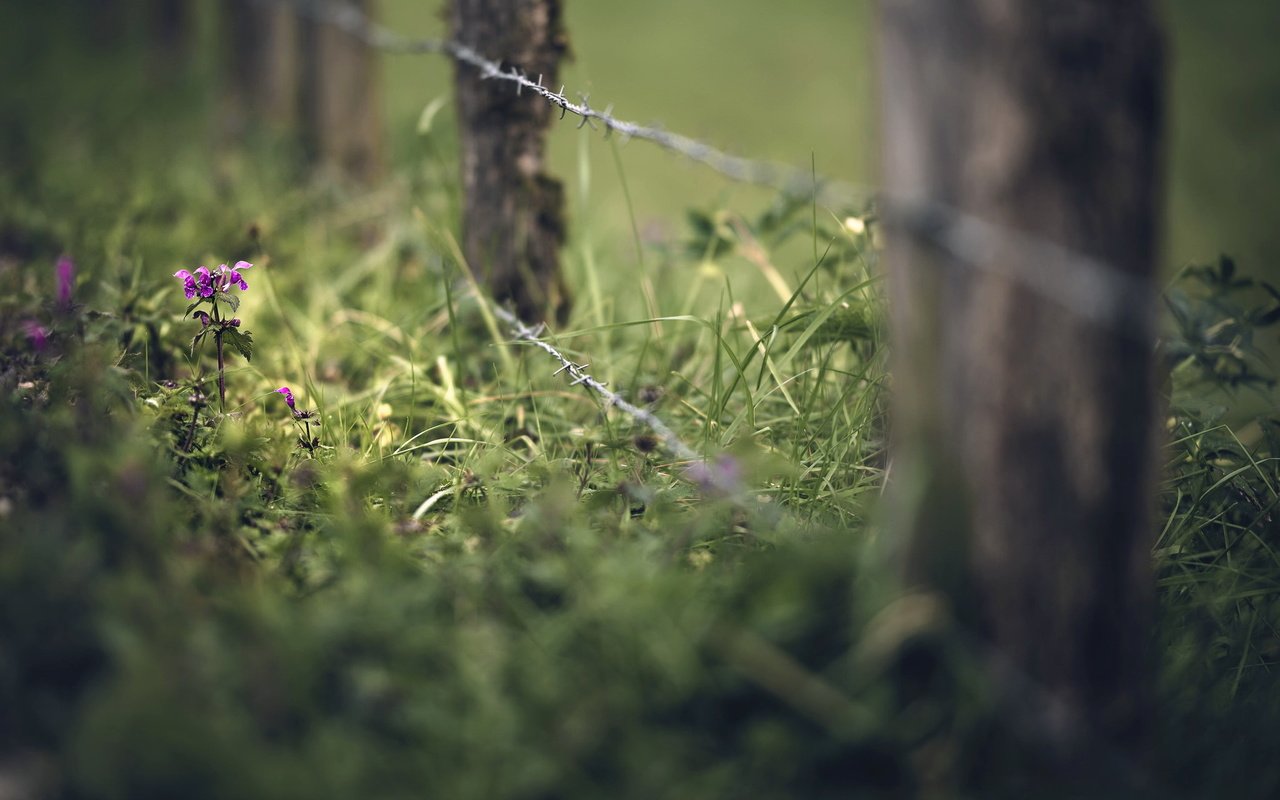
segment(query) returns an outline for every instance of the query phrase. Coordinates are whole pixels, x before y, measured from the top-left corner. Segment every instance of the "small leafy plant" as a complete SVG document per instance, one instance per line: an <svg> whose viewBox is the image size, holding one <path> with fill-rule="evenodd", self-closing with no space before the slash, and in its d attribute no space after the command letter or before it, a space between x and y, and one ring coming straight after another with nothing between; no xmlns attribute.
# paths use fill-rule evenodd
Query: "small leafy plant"
<svg viewBox="0 0 1280 800"><path fill-rule="evenodd" d="M222 264L212 271L202 265L192 272L181 268L173 276L183 281L185 297L196 300L187 307L184 317L190 316L201 321L201 331L194 336L191 345L192 355L201 341L212 334L217 358L219 399L220 408L225 414L225 345L230 345L248 361L252 359L253 343L251 332L241 329L241 320L231 316L238 311L240 299L231 293L232 287L244 292L249 287L242 274L253 265L240 260L232 267ZM223 316L219 306L220 302L227 306L229 315ZM209 310L199 308L208 303Z"/></svg>
<svg viewBox="0 0 1280 800"><path fill-rule="evenodd" d="M317 412L310 410L301 410L296 407L296 402L291 389L287 386L283 386L275 391L283 396L292 414L293 419L299 430L298 446L307 451L313 458L320 445L319 437L312 434L311 425L320 426Z"/></svg>

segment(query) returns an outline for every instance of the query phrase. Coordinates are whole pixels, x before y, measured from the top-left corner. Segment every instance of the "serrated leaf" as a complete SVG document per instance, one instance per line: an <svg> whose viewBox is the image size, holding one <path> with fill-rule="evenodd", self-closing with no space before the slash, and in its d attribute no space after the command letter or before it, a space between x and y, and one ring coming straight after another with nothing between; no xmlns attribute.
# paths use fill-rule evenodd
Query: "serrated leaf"
<svg viewBox="0 0 1280 800"><path fill-rule="evenodd" d="M206 329L195 335L192 340L190 350L191 354L194 355L195 349L199 343L207 334L208 330Z"/></svg>
<svg viewBox="0 0 1280 800"><path fill-rule="evenodd" d="M253 349L253 343L251 333L233 328L226 328L223 334L223 338L226 343L238 351L247 361L251 361Z"/></svg>
<svg viewBox="0 0 1280 800"><path fill-rule="evenodd" d="M226 303L230 309L231 313L236 313L240 304L240 301L238 297L230 294L231 293L218 292L216 295L216 299Z"/></svg>

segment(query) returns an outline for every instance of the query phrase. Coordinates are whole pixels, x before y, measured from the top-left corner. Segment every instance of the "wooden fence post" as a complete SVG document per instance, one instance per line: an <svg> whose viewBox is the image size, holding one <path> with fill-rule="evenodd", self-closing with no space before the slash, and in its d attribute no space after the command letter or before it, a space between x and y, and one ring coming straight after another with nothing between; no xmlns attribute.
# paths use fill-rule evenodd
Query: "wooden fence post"
<svg viewBox="0 0 1280 800"><path fill-rule="evenodd" d="M287 5L262 2L258 0L229 0L227 4L230 75L237 112L245 117L251 128L262 122L279 130L292 130L297 126L300 106L300 74L301 60L299 23L296 11Z"/></svg>
<svg viewBox="0 0 1280 800"><path fill-rule="evenodd" d="M302 104L306 136L315 156L324 167L364 183L371 183L382 173L382 117L380 84L377 53L357 38L330 25L307 18L302 20ZM372 19L375 3L371 0L348 0L351 5Z"/></svg>
<svg viewBox="0 0 1280 800"><path fill-rule="evenodd" d="M1152 588L1149 570L1154 459L1153 342L1084 318L1007 277L1016 269L1048 269L1048 264L963 264L901 229L891 230L886 260L894 340L895 494L911 579L946 590L1013 672L1045 692L1038 730L1061 756L1076 763L1096 740L1129 745L1141 739L1146 716L1146 637ZM1161 38L1149 3L1105 0L886 0L880 18L884 181L891 198L928 198L998 225L1065 245L1141 280L1155 275L1162 188L1159 178L1163 72Z"/></svg>
<svg viewBox="0 0 1280 800"><path fill-rule="evenodd" d="M464 255L482 283L501 301L511 301L525 320L563 319L568 309L568 293L560 271L559 250L566 237L562 184L544 172L544 137L553 112L549 104L527 92L520 96L509 83L482 80L476 69L455 62L455 82L459 124L464 203L462 229ZM568 51L559 0L452 0L452 38L525 73L531 79L558 88L559 63Z"/></svg>

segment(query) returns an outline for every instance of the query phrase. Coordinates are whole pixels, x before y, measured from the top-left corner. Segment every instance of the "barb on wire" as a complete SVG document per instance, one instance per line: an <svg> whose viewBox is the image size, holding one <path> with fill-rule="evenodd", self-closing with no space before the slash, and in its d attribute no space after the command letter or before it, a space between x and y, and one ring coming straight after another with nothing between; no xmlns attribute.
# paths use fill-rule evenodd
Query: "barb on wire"
<svg viewBox="0 0 1280 800"><path fill-rule="evenodd" d="M575 363L542 338L546 325L529 326L509 311L497 305L491 305L493 313L509 327L514 338L527 342L544 351L561 365L553 375L567 374L572 386L587 386L604 400L606 407L615 407L647 426L655 435L666 450L679 460L688 462L683 475L690 481L731 497L739 494L741 488L736 471L706 464L704 458L690 447L660 418L648 410L631 403L585 370L591 365Z"/></svg>
<svg viewBox="0 0 1280 800"><path fill-rule="evenodd" d="M453 40L414 39L400 35L373 21L344 0L254 0L260 3L287 3L303 14L333 25L379 50L411 54L443 54L477 69L482 78L512 82L520 92L527 88L561 110L561 118L570 113L580 117L579 126L601 124L606 136L617 132L624 142L632 138L645 140L706 166L731 180L770 187L793 196L813 196L816 202L837 205L858 201L874 203L885 223L940 248L958 262L979 270L999 273L1017 281L1046 300L1124 336L1154 344L1156 336L1156 283L1119 270L1111 265L1039 237L998 225L934 200L899 197L854 184L827 179L792 166L738 157L691 137L616 118L611 105L600 111L591 107L585 94L578 103L569 98L563 85L556 91L542 85L542 76L533 82L516 68L507 69L468 46Z"/></svg>

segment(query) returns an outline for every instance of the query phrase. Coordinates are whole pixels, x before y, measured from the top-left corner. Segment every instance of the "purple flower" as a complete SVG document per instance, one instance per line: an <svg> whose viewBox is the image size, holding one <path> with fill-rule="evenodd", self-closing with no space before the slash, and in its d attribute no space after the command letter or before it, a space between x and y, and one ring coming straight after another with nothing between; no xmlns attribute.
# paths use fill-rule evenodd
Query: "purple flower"
<svg viewBox="0 0 1280 800"><path fill-rule="evenodd" d="M233 267L229 267L225 264L220 264L217 270L215 281L217 291L224 293L228 292L234 285L242 291L248 290L248 285L241 274L241 271L253 267L249 262L240 261Z"/></svg>
<svg viewBox="0 0 1280 800"><path fill-rule="evenodd" d="M238 261L233 268L221 263L213 272L203 265L192 272L183 269L174 273L174 277L183 281L185 294L188 299L199 297L205 298L212 297L216 293L226 293L234 286L245 292L249 287L241 272L254 266L248 262Z"/></svg>
<svg viewBox="0 0 1280 800"><path fill-rule="evenodd" d="M26 320L23 326L26 334L31 341L33 347L37 352L41 352L46 348L48 340L49 332L45 327L33 320Z"/></svg>
<svg viewBox="0 0 1280 800"><path fill-rule="evenodd" d="M188 270L182 269L174 273L174 277L178 278L183 281L185 295L189 300L197 296L208 297L213 296L214 290L210 272L205 266L200 266L195 270L194 274Z"/></svg>
<svg viewBox="0 0 1280 800"><path fill-rule="evenodd" d="M296 413L295 401L292 393L289 387L283 386L275 391L283 395L289 408Z"/></svg>
<svg viewBox="0 0 1280 800"><path fill-rule="evenodd" d="M211 317L206 311L196 311L193 316L195 319L199 319L203 327L207 327L213 322Z"/></svg>
<svg viewBox="0 0 1280 800"><path fill-rule="evenodd" d="M237 285L242 292L248 289L248 285L239 272L246 270L253 266L250 262L238 261L233 268L227 269L225 264L219 268L224 271L226 278L223 291L226 292L230 285Z"/></svg>
<svg viewBox="0 0 1280 800"><path fill-rule="evenodd" d="M194 279L196 292L202 297L208 298L213 296L215 292L215 288L210 270L206 267L202 265L195 270L195 275Z"/></svg>
<svg viewBox="0 0 1280 800"><path fill-rule="evenodd" d="M728 456L720 456L712 462L695 462L685 468L685 476L704 491L731 494L737 491L740 487L742 476L741 466L737 460Z"/></svg>
<svg viewBox="0 0 1280 800"><path fill-rule="evenodd" d="M57 299L59 307L66 309L71 306L73 290L75 283L75 267L73 262L68 256L64 255L59 258L56 265L57 283Z"/></svg>
<svg viewBox="0 0 1280 800"><path fill-rule="evenodd" d="M185 269L181 269L174 273L174 277L183 280L185 296L189 299L196 297L196 284L191 272Z"/></svg>

